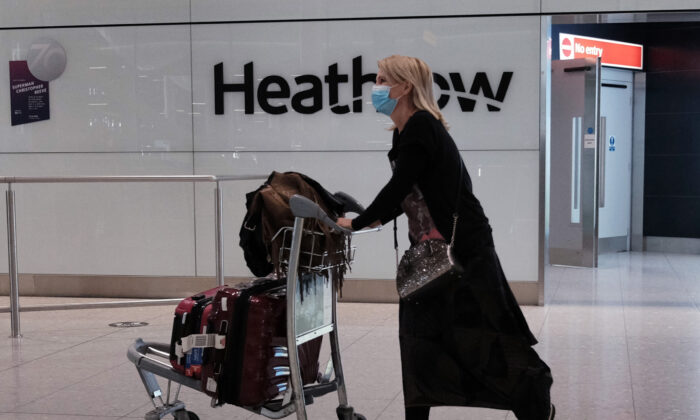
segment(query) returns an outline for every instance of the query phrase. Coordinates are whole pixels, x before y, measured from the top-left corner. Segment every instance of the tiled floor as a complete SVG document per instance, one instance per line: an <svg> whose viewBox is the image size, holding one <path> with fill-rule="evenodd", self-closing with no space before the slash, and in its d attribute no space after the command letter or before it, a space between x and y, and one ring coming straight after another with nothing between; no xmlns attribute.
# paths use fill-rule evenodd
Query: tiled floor
<svg viewBox="0 0 700 420"><path fill-rule="evenodd" d="M621 420L632 419L700 419L700 256L646 253L621 253L601 256L599 269L549 268L546 307L522 307L527 319L540 341L536 348L552 368L555 381L552 393L559 419ZM133 365L125 357L127 348L137 336L154 341L169 341L173 307L150 307L21 313L23 340L0 339L0 420L141 418L152 408ZM350 402L369 419L389 420L403 417L397 333L397 305L347 304L339 304L342 354ZM260 418L236 407L210 408L208 397L185 389L180 398L203 419L237 419ZM514 419L513 415L502 411L466 408L439 408L432 412L431 419ZM308 407L309 419L332 420L337 401L331 393ZM147 327L124 329L111 328L108 324L117 321L146 321ZM9 335L9 313L0 315L0 334ZM24 306L56 299L21 298ZM8 306L7 297L0 297L0 306Z"/></svg>

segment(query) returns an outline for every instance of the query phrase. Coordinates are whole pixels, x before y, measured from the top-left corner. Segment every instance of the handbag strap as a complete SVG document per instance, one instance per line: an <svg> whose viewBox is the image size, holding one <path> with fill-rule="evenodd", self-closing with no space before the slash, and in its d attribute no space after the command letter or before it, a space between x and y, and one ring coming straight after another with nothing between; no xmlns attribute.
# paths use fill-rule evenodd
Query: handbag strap
<svg viewBox="0 0 700 420"><path fill-rule="evenodd" d="M394 246L395 250L396 258L396 266L398 270L399 264L399 256L398 251L399 243L398 245L397 227L397 223L396 218L394 218L393 223Z"/></svg>
<svg viewBox="0 0 700 420"><path fill-rule="evenodd" d="M461 196L463 169L463 164L460 156L459 162L460 168L460 175L458 181L458 188L455 207L455 211L453 215L453 226L450 244L449 245L451 249L454 245L458 218L458 213L460 202Z"/></svg>

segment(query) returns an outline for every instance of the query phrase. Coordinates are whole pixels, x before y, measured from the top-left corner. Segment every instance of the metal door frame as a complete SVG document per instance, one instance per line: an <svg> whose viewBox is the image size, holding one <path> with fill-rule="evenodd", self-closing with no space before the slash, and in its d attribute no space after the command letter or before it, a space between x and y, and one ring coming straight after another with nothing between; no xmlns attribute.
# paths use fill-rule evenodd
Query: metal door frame
<svg viewBox="0 0 700 420"><path fill-rule="evenodd" d="M599 170L599 153L601 145L600 126L600 93L601 71L600 59L579 59L571 62L571 66L565 69L564 72L577 72L584 71L585 89L582 115L576 118L581 121L578 125L581 129L572 134L572 139L576 139L577 144L575 148L580 157L578 166L587 172L581 172L576 188L580 191L578 198L580 213L579 221L571 222L575 225L580 223L581 237L581 249L553 248L549 242L548 255L554 250L559 250L561 258L555 263L562 265L597 268L598 260L598 196L600 175ZM547 167L551 168L551 157L547 163ZM551 133L552 116L550 111L550 128ZM553 206L550 199L547 207ZM551 147L551 139L547 147ZM551 188L548 193L551 197ZM550 97L554 97L553 91Z"/></svg>
<svg viewBox="0 0 700 420"><path fill-rule="evenodd" d="M631 105L630 138L630 192L629 196L630 208L629 221L625 243L626 251L631 251L631 242L633 227L634 200L635 196L633 192L634 180L634 164L635 142L637 135L637 125L636 120L641 118L641 126L643 131L645 116L644 113L644 104L642 104L642 114L638 114L635 108L637 104L635 97L637 93L636 87L637 75L638 71L631 69L621 69L614 69L617 70L631 72L632 78L629 87L632 101ZM601 139L599 155L600 163L599 172L600 176L599 203L600 207L605 208L605 203L606 189L604 185L606 181L605 166L607 158L608 148L607 140L609 137L607 132L606 123L607 116L602 116L602 106L600 111L601 129L600 137ZM602 238L598 237L598 253L615 252L614 241L616 237ZM618 86L605 85L601 68L601 101L602 99L602 87L610 87L614 88ZM641 204L643 207L643 190L642 188ZM644 151L642 147L642 164ZM643 184L643 171L641 174ZM642 146L643 144L643 132L642 133ZM617 84L614 80L612 85Z"/></svg>

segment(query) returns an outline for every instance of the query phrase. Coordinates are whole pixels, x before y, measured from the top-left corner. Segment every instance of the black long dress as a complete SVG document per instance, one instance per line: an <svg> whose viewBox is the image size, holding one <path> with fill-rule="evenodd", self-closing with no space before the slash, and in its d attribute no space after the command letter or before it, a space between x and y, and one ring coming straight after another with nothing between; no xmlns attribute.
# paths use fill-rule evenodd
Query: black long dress
<svg viewBox="0 0 700 420"><path fill-rule="evenodd" d="M405 406L476 406L513 410L519 419L546 419L550 407L549 392L552 382L550 370L531 347L538 342L532 334L507 282L494 247L489 223L477 198L473 195L471 181L454 142L441 123L426 111L418 111L408 120L402 132L394 131L392 148L388 155L393 167L393 175L367 209L353 221L353 229L360 229L378 220L385 223L402 213L401 204L416 185L420 191L435 226L443 238L450 238L458 190L458 182L462 182L454 253L466 271L462 281L453 284L437 296L421 300L400 302L399 331Z"/></svg>

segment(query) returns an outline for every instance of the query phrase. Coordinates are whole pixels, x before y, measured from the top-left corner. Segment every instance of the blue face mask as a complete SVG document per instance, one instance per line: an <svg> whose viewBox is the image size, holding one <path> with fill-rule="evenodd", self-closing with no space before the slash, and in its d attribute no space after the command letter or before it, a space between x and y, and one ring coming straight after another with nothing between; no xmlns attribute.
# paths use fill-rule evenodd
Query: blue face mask
<svg viewBox="0 0 700 420"><path fill-rule="evenodd" d="M374 85L372 88L372 105L376 108L377 112L390 116L393 112L397 104L398 100L390 98L389 95L391 87L383 85Z"/></svg>

